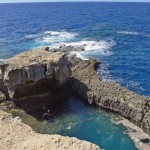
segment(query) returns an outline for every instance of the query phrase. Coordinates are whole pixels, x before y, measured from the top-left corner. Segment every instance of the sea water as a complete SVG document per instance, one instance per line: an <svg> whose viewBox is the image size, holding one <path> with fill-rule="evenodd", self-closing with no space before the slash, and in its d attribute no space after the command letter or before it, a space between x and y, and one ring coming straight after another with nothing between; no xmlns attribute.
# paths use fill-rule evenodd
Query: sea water
<svg viewBox="0 0 150 150"><path fill-rule="evenodd" d="M51 48L56 48L62 45L69 45L84 46L85 52L76 52L77 56L82 58L82 59L95 58L103 62L97 69L98 73L102 76L105 81L117 82L135 92L149 96L150 94L150 85L149 81L150 75L150 22L150 3L79 3L39 3L5 4L0 4L0 61L4 60L24 51L35 48L47 45ZM52 133L56 133L64 135L73 136L95 143L105 149L110 150L122 150L126 149L131 150L136 149L133 142L128 135L123 132L127 129L120 125L117 125L112 122L112 115L97 109L88 106L76 98L69 98L62 110L61 114L48 125L49 133L53 129Z"/></svg>

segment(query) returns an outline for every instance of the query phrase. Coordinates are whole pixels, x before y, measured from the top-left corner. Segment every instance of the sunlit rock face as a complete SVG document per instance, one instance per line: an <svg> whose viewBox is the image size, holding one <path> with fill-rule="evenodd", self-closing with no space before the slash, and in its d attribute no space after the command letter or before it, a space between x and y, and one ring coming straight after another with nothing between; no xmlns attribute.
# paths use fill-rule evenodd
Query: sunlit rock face
<svg viewBox="0 0 150 150"><path fill-rule="evenodd" d="M53 92L55 90L59 89L62 85L66 84L69 79L71 75L71 66L65 54L62 52L53 53L48 51L48 48L43 48L39 49L25 52L12 58L8 60L7 60L0 65L1 72L0 73L0 90L7 95L7 97L14 100L14 101L25 100L29 100L33 99L37 104L40 100L44 102L46 96L49 97Z"/></svg>
<svg viewBox="0 0 150 150"><path fill-rule="evenodd" d="M97 105L103 108L117 113L130 120L135 124L142 128L146 133L150 134L150 98L148 97L143 96L139 95L116 83L106 82L108 81L103 81L99 76L96 71L96 67L99 63L98 61L94 60L81 60L80 58L72 57L71 61L73 65L72 70L72 72L71 85L74 91L76 91L77 95L82 98L86 100L91 104Z"/></svg>

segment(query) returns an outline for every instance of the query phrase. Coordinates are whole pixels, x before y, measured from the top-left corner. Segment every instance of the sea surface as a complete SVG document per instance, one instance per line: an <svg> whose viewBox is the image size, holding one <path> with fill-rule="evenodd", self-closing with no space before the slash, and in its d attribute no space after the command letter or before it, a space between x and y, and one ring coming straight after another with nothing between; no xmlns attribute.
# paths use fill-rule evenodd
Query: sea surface
<svg viewBox="0 0 150 150"><path fill-rule="evenodd" d="M82 59L95 58L103 62L98 68L98 72L103 78L105 80L113 82L117 82L133 91L143 95L150 96L150 46L150 3L84 3L78 2L80 3L32 3L10 4L0 4L0 62L22 52L31 49L47 45L52 48L62 45L75 45L80 46L84 44L85 52L76 52L77 56L82 58ZM49 123L53 127L51 128L57 127L54 132L65 135L73 136L90 141L99 145L104 149L109 150L137 150L133 142L124 131L126 130L123 126L114 124L111 115L98 109L94 109L86 105L80 100L76 98L70 98L66 103L63 109L61 117L58 118ZM64 124L61 130L57 130L60 124Z"/></svg>

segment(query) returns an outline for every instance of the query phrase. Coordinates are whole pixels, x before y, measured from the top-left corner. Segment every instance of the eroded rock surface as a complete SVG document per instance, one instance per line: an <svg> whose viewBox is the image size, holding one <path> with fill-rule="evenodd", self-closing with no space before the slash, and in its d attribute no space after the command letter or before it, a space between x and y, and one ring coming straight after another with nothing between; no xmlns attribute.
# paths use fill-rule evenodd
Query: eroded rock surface
<svg viewBox="0 0 150 150"><path fill-rule="evenodd" d="M25 52L13 58L6 61L0 65L0 97L8 99L9 98L14 100L12 101L24 101L21 105L21 106L26 104L24 102L29 101L30 103L25 107L28 108L39 105L45 103L45 98L47 95L50 99L48 101L55 100L54 95L60 95L59 91L63 91L63 85L69 81L72 90L75 94L89 102L90 104L97 105L103 108L117 113L130 120L141 128L150 135L150 98L148 97L142 96L130 91L118 84L109 82L103 81L96 71L96 66L101 63L95 60L82 60L70 54L72 47L62 47L59 49L54 49L50 52L48 52L48 48L41 49ZM37 135L32 137L38 143L39 140L48 142L46 145L51 146L47 144L50 142L46 137L45 140L37 139L37 137L42 135L35 134ZM67 60L69 59L65 56L68 55L70 62ZM72 64L72 71L71 68L70 61ZM12 139L9 144L11 146ZM28 143L23 143L24 146ZM18 145L13 149L16 149ZM40 147L36 147L37 150ZM71 70L72 72L72 78L71 75ZM43 148L43 144L41 148ZM32 142L31 145L32 148Z"/></svg>
<svg viewBox="0 0 150 150"><path fill-rule="evenodd" d="M6 98L5 93L4 95L1 91L0 94L0 103L6 100Z"/></svg>
<svg viewBox="0 0 150 150"><path fill-rule="evenodd" d="M28 125L23 124L19 118L12 118L12 115L4 112L0 110L0 149L3 150L49 150L100 150L100 148L94 144L90 143L91 142L82 141L76 138L62 137L64 136L56 135L44 135L35 133Z"/></svg>
<svg viewBox="0 0 150 150"><path fill-rule="evenodd" d="M103 108L117 113L126 118L130 120L141 128L147 133L150 135L150 97L147 97L139 95L116 83L109 82L103 81L96 71L96 66L101 63L99 62L91 59L87 60L83 60L79 58L75 58L77 57L71 53L75 49L78 47L72 49L71 46L63 46L58 49L55 49L52 51L56 52L60 51L62 52L64 51L68 56L72 64L72 71L71 86L74 92L80 97L84 99L90 103L91 104L97 105Z"/></svg>
<svg viewBox="0 0 150 150"><path fill-rule="evenodd" d="M150 98L148 97L142 96L130 91L124 87L116 83L114 83L103 81L97 73L95 69L95 66L100 63L99 62L95 60L82 60L79 58L72 57L71 61L73 65L72 70L71 86L77 94L78 95L86 100L91 104L95 104L101 107L117 113L130 120L135 124L142 128L146 133L150 134Z"/></svg>
<svg viewBox="0 0 150 150"><path fill-rule="evenodd" d="M71 75L71 66L66 56L63 52L58 52L54 53L48 52L48 48L43 48L39 49L25 52L18 55L0 64L0 89L7 97L8 98L13 99L13 101L21 100L21 99L26 101L30 99L35 100L33 105L34 105L43 99L43 103L46 96L49 97L54 93L53 91L65 84L69 79Z"/></svg>

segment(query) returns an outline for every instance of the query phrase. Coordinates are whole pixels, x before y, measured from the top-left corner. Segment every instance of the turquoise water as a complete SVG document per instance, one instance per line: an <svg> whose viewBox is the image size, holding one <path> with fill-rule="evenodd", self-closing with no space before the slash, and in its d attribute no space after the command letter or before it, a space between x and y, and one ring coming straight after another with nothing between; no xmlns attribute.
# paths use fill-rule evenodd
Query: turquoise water
<svg viewBox="0 0 150 150"><path fill-rule="evenodd" d="M148 82L150 78L150 22L149 24L150 16L150 3L34 3L26 4L0 4L0 61L11 57L26 50L47 45L51 48L58 47L63 44L70 45L84 45L85 51L77 53L78 56L84 58L90 57L102 60L102 64L99 66L98 71L102 76L106 80L117 82L135 92L145 95L150 95L150 82ZM68 102L62 110L63 115L57 115L58 118L49 123L48 128L48 132L59 133L64 135L75 136L81 139L88 140L99 145L106 150L112 149L113 150L132 150L136 149L132 141L128 135L124 134L125 128L122 126L113 124L111 121L111 114L91 108L75 98L73 103L73 99L68 100Z"/></svg>
<svg viewBox="0 0 150 150"><path fill-rule="evenodd" d="M53 107L54 113L55 111L55 117L57 118L49 120L49 123L43 124L43 129L40 130L41 133L58 134L64 135L65 136L76 137L80 139L90 141L98 145L102 148L108 150L137 150L133 142L129 137L126 133L125 135L126 128L122 125L119 125L115 124L113 120L116 120L116 116L110 113L108 113L98 108L92 107L84 103L83 100L73 97L69 97L66 102L60 103L56 105L58 107Z"/></svg>

